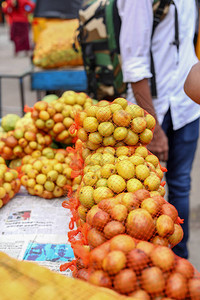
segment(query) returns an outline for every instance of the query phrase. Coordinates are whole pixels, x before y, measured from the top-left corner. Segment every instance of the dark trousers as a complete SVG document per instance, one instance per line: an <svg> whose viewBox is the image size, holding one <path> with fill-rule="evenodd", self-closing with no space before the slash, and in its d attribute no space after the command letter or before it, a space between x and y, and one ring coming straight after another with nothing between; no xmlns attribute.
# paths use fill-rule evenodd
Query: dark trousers
<svg viewBox="0 0 200 300"><path fill-rule="evenodd" d="M188 258L188 254L187 243L189 236L189 200L191 184L191 179L190 175L197 145L198 138L199 134L199 119L198 119L178 130L173 130L171 115L170 109L165 116L162 127L166 134L168 138L169 144L169 158L167 164L167 168L166 179L169 193L168 200L171 204L175 206L178 211L180 218L185 220L182 226L184 232L184 236L182 241L178 245L173 248L174 253L183 258Z"/></svg>

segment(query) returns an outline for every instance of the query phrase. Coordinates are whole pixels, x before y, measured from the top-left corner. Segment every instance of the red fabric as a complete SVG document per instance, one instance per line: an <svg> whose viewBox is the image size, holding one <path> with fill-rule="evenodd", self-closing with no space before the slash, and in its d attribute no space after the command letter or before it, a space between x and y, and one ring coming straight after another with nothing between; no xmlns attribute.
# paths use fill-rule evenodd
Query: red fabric
<svg viewBox="0 0 200 300"><path fill-rule="evenodd" d="M26 22L13 22L11 25L11 40L14 42L15 46L15 51L16 53L20 51L26 51L30 50L29 35L29 24Z"/></svg>
<svg viewBox="0 0 200 300"><path fill-rule="evenodd" d="M33 2L26 0L18 0L18 8L15 8L14 3L13 5L13 0L7 0L4 6L3 7L3 11L4 13L9 15L12 22L27 22L28 24L28 14L32 12L34 9L35 5ZM27 8L28 6L29 10L27 12Z"/></svg>

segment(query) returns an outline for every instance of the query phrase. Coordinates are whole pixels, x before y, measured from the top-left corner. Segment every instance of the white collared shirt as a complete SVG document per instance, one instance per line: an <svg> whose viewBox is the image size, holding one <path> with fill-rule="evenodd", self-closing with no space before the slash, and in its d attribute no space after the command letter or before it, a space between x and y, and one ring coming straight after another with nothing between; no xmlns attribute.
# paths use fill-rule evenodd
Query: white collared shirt
<svg viewBox="0 0 200 300"><path fill-rule="evenodd" d="M195 30L196 18L196 9L195 0L174 0L178 12L180 48L178 54L176 46L172 44L175 36L175 8L172 4L167 15L156 28L154 34L152 41L152 50L156 72L157 98L153 100L154 105L159 123L162 124L163 119L170 105L174 131L197 119L200 115L200 105L195 103L184 93L183 86L188 73L193 65L198 61L194 51L193 40ZM120 37L120 48L122 63L123 76L125 82L136 82L146 78L150 78L152 75L150 71L150 55L152 24L153 21L152 0L118 0L117 4L122 23ZM129 84L127 99L132 102L136 102Z"/></svg>

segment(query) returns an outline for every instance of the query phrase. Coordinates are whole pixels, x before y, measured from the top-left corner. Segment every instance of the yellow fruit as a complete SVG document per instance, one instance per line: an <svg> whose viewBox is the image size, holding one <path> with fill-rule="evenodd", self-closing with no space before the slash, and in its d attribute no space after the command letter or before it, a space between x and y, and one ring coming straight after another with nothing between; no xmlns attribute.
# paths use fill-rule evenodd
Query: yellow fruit
<svg viewBox="0 0 200 300"><path fill-rule="evenodd" d="M128 133L128 132L127 128L123 127L117 127L114 131L113 136L115 140L120 140L118 141L125 139Z"/></svg>
<svg viewBox="0 0 200 300"><path fill-rule="evenodd" d="M90 142L92 142L94 144L100 144L103 140L102 136L98 133L100 132L93 132L95 133L90 133L88 138Z"/></svg>
<svg viewBox="0 0 200 300"><path fill-rule="evenodd" d="M60 174L59 174L56 180L56 185L60 187L64 187L66 185L67 181L67 179L64 175Z"/></svg>
<svg viewBox="0 0 200 300"><path fill-rule="evenodd" d="M130 192L134 192L140 189L143 189L143 185L140 180L136 179L137 178L133 178L127 181L127 191Z"/></svg>
<svg viewBox="0 0 200 300"><path fill-rule="evenodd" d="M144 181L144 185L146 189L150 191L154 191L158 189L160 185L161 181L159 177L155 174L156 175L150 174Z"/></svg>
<svg viewBox="0 0 200 300"><path fill-rule="evenodd" d="M96 186L95 184L96 188L101 187L107 187L107 180L105 178L101 178L96 182Z"/></svg>
<svg viewBox="0 0 200 300"><path fill-rule="evenodd" d="M83 181L86 186L94 186L96 183L98 179L96 175L94 174L96 173L90 172L86 173L83 177Z"/></svg>
<svg viewBox="0 0 200 300"><path fill-rule="evenodd" d="M115 193L119 194L120 193L125 190L126 186L126 182L125 181L121 176L117 175L111 175L108 179L107 183L109 188Z"/></svg>
<svg viewBox="0 0 200 300"><path fill-rule="evenodd" d="M142 156L135 154L131 156L130 155L129 160L136 166L144 163L144 158Z"/></svg>
<svg viewBox="0 0 200 300"><path fill-rule="evenodd" d="M136 166L135 171L136 176L138 179L143 181L144 180L150 175L150 172L148 167L144 165L140 164L141 165Z"/></svg>
<svg viewBox="0 0 200 300"><path fill-rule="evenodd" d="M98 204L101 200L113 197L113 193L111 189L108 187L99 187L95 189L93 195L95 203Z"/></svg>
<svg viewBox="0 0 200 300"><path fill-rule="evenodd" d="M113 102L114 104L118 104L121 105L121 106L124 110L128 105L128 103L126 99L124 98L118 97L120 98L116 98Z"/></svg>
<svg viewBox="0 0 200 300"><path fill-rule="evenodd" d="M98 125L98 123L97 119L94 117L86 117L83 122L83 127L86 132L93 132L97 131L99 123Z"/></svg>
<svg viewBox="0 0 200 300"><path fill-rule="evenodd" d="M130 154L130 151L128 147L122 146L120 148L119 146L116 150L116 156L118 157L122 155L127 156Z"/></svg>
<svg viewBox="0 0 200 300"><path fill-rule="evenodd" d="M5 188L1 187L0 188L0 197L1 199L5 197L6 193L6 192Z"/></svg>
<svg viewBox="0 0 200 300"><path fill-rule="evenodd" d="M110 164L114 164L115 163L115 159L114 155L113 155L109 153L104 153L102 156L101 165Z"/></svg>
<svg viewBox="0 0 200 300"><path fill-rule="evenodd" d="M106 165L102 166L101 171L100 169L101 175L102 177L107 179L108 178L113 174L115 174L116 170L115 172L115 165L113 164L104 164Z"/></svg>
<svg viewBox="0 0 200 300"><path fill-rule="evenodd" d="M115 128L114 127L113 123L109 122L103 122L99 124L98 129L99 132L101 136L107 137L111 135L112 135L112 132L113 134Z"/></svg>
<svg viewBox="0 0 200 300"><path fill-rule="evenodd" d="M125 110L126 111L130 114L131 114L132 118L141 117L145 116L144 115L144 111L143 108L142 108L139 106L135 104L131 104L133 105L128 105Z"/></svg>
<svg viewBox="0 0 200 300"><path fill-rule="evenodd" d="M144 158L148 155L148 151L146 147L142 146L140 146L136 148L135 153L135 154L139 154L140 155Z"/></svg>
<svg viewBox="0 0 200 300"><path fill-rule="evenodd" d="M125 179L130 179L134 177L135 173L135 168L134 166L129 160L125 159L126 160L122 160L118 162L116 167L117 171L118 174Z"/></svg>
<svg viewBox="0 0 200 300"><path fill-rule="evenodd" d="M88 117L96 117L96 114L98 110L98 107L95 105L91 105L93 106L88 106L85 110L87 114Z"/></svg>
<svg viewBox="0 0 200 300"><path fill-rule="evenodd" d="M92 154L89 160L89 164L92 165L100 165L102 160L102 154L100 153L95 153L93 154Z"/></svg>
<svg viewBox="0 0 200 300"><path fill-rule="evenodd" d="M156 120L155 119L152 115L148 114L145 116L145 119L147 124L147 128L151 130L152 129L154 128L156 124Z"/></svg>
<svg viewBox="0 0 200 300"><path fill-rule="evenodd" d="M145 159L145 161L150 162L148 163L152 163L156 168L158 166L159 160L160 159L156 158L158 157L152 154L148 155L147 155Z"/></svg>
<svg viewBox="0 0 200 300"><path fill-rule="evenodd" d="M131 120L131 115L127 112L124 110L118 110L120 111L115 111L113 114L113 121L117 126L124 127L129 127Z"/></svg>
<svg viewBox="0 0 200 300"><path fill-rule="evenodd" d="M130 146L133 146L137 144L139 140L139 138L138 134L129 129L128 130L127 135L125 139L124 140L125 143Z"/></svg>
<svg viewBox="0 0 200 300"><path fill-rule="evenodd" d="M78 214L79 216L82 220L86 221L86 217L88 209L82 205L79 205L78 210Z"/></svg>
<svg viewBox="0 0 200 300"><path fill-rule="evenodd" d="M94 195L94 189L90 186L85 186L81 188L78 195L79 196L79 200L82 205L87 208L91 208L95 203L94 202L93 193Z"/></svg>
<svg viewBox="0 0 200 300"><path fill-rule="evenodd" d="M41 196L44 190L43 185L37 184L34 186L34 191L36 195Z"/></svg>
<svg viewBox="0 0 200 300"><path fill-rule="evenodd" d="M45 183L46 179L47 178L45 174L40 174L36 176L36 182L39 184L43 185Z"/></svg>
<svg viewBox="0 0 200 300"><path fill-rule="evenodd" d="M114 137L113 136L113 135L107 137L104 137L103 141L103 145L106 147L109 146L114 147L116 143L116 141Z"/></svg>
<svg viewBox="0 0 200 300"><path fill-rule="evenodd" d="M140 141L144 144L149 144L151 141L153 137L153 133L150 129L146 128L140 135Z"/></svg>
<svg viewBox="0 0 200 300"><path fill-rule="evenodd" d="M99 145L100 144L95 144L90 141L87 141L86 143L86 147L91 150L95 150L98 149Z"/></svg>
<svg viewBox="0 0 200 300"><path fill-rule="evenodd" d="M133 132L137 133L140 133L144 131L146 127L146 122L145 118L141 117L137 117L133 119L131 125L131 130L132 128Z"/></svg>
<svg viewBox="0 0 200 300"><path fill-rule="evenodd" d="M122 106L116 103L112 103L110 106L111 112L114 113L114 112L122 109Z"/></svg>
<svg viewBox="0 0 200 300"><path fill-rule="evenodd" d="M96 113L96 117L99 123L105 122L110 120L110 119L112 115L111 110L109 106L105 106L107 107L99 107Z"/></svg>

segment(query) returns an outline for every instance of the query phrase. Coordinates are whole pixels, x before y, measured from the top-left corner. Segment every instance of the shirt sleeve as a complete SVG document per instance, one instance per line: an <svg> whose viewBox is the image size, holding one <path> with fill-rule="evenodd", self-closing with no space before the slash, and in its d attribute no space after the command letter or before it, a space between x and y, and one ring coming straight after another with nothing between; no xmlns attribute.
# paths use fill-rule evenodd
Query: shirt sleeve
<svg viewBox="0 0 200 300"><path fill-rule="evenodd" d="M145 78L150 78L152 75L150 69L150 57L151 37L153 18L152 0L118 0L118 8L120 17L122 21L120 35L120 50L122 62L122 67L124 82L136 82L141 80Z"/></svg>

